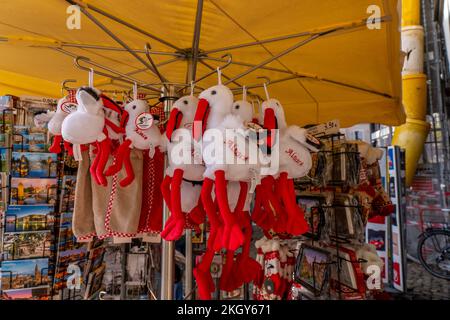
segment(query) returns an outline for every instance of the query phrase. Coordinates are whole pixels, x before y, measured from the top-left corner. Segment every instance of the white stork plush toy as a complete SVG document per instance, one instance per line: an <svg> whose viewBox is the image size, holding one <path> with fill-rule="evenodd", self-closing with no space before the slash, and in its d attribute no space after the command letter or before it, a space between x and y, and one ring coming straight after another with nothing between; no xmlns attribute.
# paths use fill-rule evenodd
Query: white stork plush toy
<svg viewBox="0 0 450 320"><path fill-rule="evenodd" d="M278 180L273 188L265 189L265 196L262 198L268 198L275 203L277 202L272 195L276 194L279 198L277 208L283 210L284 207L287 216L284 225L287 233L294 235L300 235L307 231L308 225L304 218L304 214L301 208L297 205L293 179L299 178L305 176L311 168L312 164L312 159L310 154L310 150L317 151L316 147L309 142L306 130L297 126L287 126L283 108L280 102L275 99L268 99L262 103L262 110L264 118L264 128L268 130L279 129L279 143L277 146L277 141L270 141L272 145L272 149L279 147L279 161ZM279 210L278 213L283 214Z"/></svg>
<svg viewBox="0 0 450 320"><path fill-rule="evenodd" d="M134 179L134 173L130 159L131 149L134 148L141 150L148 150L150 158L154 156L156 147L164 149L164 145L161 134L158 127L149 111L149 107L146 101L142 100L133 100L125 105L123 118L125 123L125 140L115 152L115 163L109 167L105 173L108 176L118 173L124 165L127 174L125 178L120 181L120 186L125 187L132 183Z"/></svg>
<svg viewBox="0 0 450 320"><path fill-rule="evenodd" d="M78 89L76 96L78 106L76 111L69 114L63 121L61 131L63 139L74 145L74 155L76 160L81 160L81 145L86 145L93 144L97 150L96 156L90 168L91 174L97 184L106 186L107 182L104 171L111 149L111 141L109 137L108 130L110 129L117 133L123 133L124 131L121 125L114 123L105 117L105 112L110 110L118 114L118 120L122 114L122 109L107 97L101 94L99 90L91 87L82 87Z"/></svg>
<svg viewBox="0 0 450 320"><path fill-rule="evenodd" d="M192 95L180 98L173 104L166 129L166 140L169 163L164 180L161 186L163 196L171 214L161 235L164 239L169 241L176 240L180 238L185 227L191 227L202 223L204 219L205 215L200 199L201 188L205 166L201 163L194 163L192 144L192 128L194 117L198 102L198 99Z"/></svg>
<svg viewBox="0 0 450 320"><path fill-rule="evenodd" d="M68 95L62 98L58 101L57 108L52 117L48 123L48 130L54 137L52 144L49 148L49 151L53 153L61 153L61 149L62 135L62 124L65 118L71 113L76 111L77 107L75 93L76 92L71 90ZM70 155L72 152L69 142L64 142L65 149L69 151Z"/></svg>
<svg viewBox="0 0 450 320"><path fill-rule="evenodd" d="M202 128L200 133L194 125L194 139L198 141L203 132L202 154L206 167L204 175L204 183L202 189L202 199L209 219L216 211L215 207L208 207L213 201L210 199L213 185L215 186L215 194L220 214L223 221L223 231L222 236L217 238L217 241L221 241L222 247L231 250L235 250L242 245L244 238L243 234L238 222L237 216L231 212L228 196L227 180L238 181L243 180L246 176L248 169L244 169L245 163L241 167L227 164L227 152L233 153L234 145L228 145L223 132L227 128L237 128L242 127L242 120L231 113L233 104L233 95L230 89L220 83L220 75L219 78L219 84L203 91L199 96L200 99L194 120L202 122ZM235 189L234 194L238 195L239 191ZM245 158L245 152L241 153Z"/></svg>

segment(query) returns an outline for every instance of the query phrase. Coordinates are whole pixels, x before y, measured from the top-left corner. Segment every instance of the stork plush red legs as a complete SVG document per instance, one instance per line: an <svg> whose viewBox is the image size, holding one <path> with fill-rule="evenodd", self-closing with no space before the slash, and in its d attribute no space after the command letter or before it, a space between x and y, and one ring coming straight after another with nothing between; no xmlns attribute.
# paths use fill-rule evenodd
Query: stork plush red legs
<svg viewBox="0 0 450 320"><path fill-rule="evenodd" d="M242 245L244 238L236 216L231 210L228 199L227 184L227 180L238 181L242 178L239 174L248 175L248 168L245 168L245 160L243 165L226 164L227 152L235 152L235 145L225 140L225 132L227 128L237 129L242 127L243 120L231 113L233 105L233 95L230 89L223 85L219 81L218 85L209 88L203 91L199 96L200 98L194 120L201 123L201 131L195 125L193 129L194 139L199 142L201 137L204 139L201 142L203 150L202 156L205 163L206 169L204 175L205 179L213 180L215 187L215 194L220 214L223 221L222 247L228 250L235 250ZM241 153L245 156L245 151ZM236 158L232 155L231 159ZM212 202L211 198L208 202Z"/></svg>
<svg viewBox="0 0 450 320"><path fill-rule="evenodd" d="M164 199L171 213L171 215L167 221L161 235L165 240L171 241L179 239L186 227L198 228L199 224L203 223L205 216L200 195L202 186L204 168L203 164L194 162L192 151L192 124L199 99L190 94L179 99L173 104L166 129L166 141L169 163L161 188Z"/></svg>
<svg viewBox="0 0 450 320"><path fill-rule="evenodd" d="M126 176L120 182L120 187L125 187L132 183L135 177L130 157L132 148L144 151L149 153L150 158L153 158L157 147L164 148L163 144L161 134L157 125L149 111L149 106L145 100L136 99L125 105L122 123L125 127L125 140L116 151L114 164L109 167L105 173L108 176L116 174L121 170L122 166L125 168Z"/></svg>
<svg viewBox="0 0 450 320"><path fill-rule="evenodd" d="M68 95L60 99L58 102L56 110L52 117L48 123L48 130L54 137L52 144L49 148L49 151L53 153L62 153L61 144L63 141L61 133L62 128L62 124L64 120L69 114L77 109L76 94L75 90L70 90ZM69 142L64 142L65 149L71 153L71 148Z"/></svg>
<svg viewBox="0 0 450 320"><path fill-rule="evenodd" d="M101 95L100 91L91 87L82 87L77 90L76 97L78 105L77 109L66 117L62 124L61 133L64 140L73 144L74 148L74 156L76 160L81 160L81 145L87 145L91 144L95 146L97 151L93 162L90 168L91 175L96 183L103 186L107 186L107 181L104 172L105 167L109 156L111 152L111 141L108 135L108 128L111 124L111 130L115 131L119 134L123 133L123 128L117 127L108 121L105 116L105 110L116 112L119 118L122 113L121 108L105 96Z"/></svg>
<svg viewBox="0 0 450 320"><path fill-rule="evenodd" d="M271 147L273 155L275 150L279 156L279 167L277 181L268 182L266 187L264 184L262 197L271 195L264 193L276 190L278 197L278 209L283 209L286 213L286 220L281 216L282 229L292 235L300 235L307 231L308 227L307 223L304 218L304 213L301 208L297 205L293 179L305 176L309 171L312 165L312 161L310 151L317 151L316 146L309 140L306 130L296 126L288 126L285 119L283 107L279 101L275 99L267 99L262 105L264 128L268 130L274 130L278 129L278 140L273 140L273 135L267 140ZM284 211L277 211L277 215L282 215Z"/></svg>

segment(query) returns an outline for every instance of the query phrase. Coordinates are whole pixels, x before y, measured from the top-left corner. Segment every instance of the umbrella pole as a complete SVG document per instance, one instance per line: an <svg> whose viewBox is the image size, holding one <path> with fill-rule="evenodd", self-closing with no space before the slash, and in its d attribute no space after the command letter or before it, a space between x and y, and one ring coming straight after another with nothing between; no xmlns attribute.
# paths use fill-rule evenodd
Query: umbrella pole
<svg viewBox="0 0 450 320"><path fill-rule="evenodd" d="M162 239L162 247L161 270L161 300L173 300L174 282L175 269L174 252L174 242ZM168 85L168 91L164 87L164 92L162 97L164 101L164 110L166 115L168 115L173 104L174 100L173 98L175 94L175 87L172 85ZM165 202L163 204L163 223L165 224L169 217L170 213L168 208ZM165 163L164 167L167 168L168 160L166 154L165 159Z"/></svg>

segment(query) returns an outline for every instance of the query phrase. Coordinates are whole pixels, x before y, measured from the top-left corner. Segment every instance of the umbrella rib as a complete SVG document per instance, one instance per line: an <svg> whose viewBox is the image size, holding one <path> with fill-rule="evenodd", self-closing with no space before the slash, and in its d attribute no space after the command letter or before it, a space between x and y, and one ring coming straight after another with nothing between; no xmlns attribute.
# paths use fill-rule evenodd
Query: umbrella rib
<svg viewBox="0 0 450 320"><path fill-rule="evenodd" d="M271 81L270 84L273 84L291 80L298 79L306 79L325 82L340 86L346 87L352 89L380 96L385 98L394 99L390 94L385 93L370 89L358 87L358 86L341 82L335 80L313 76L307 75L295 74L291 76ZM246 87L250 89L263 87L263 84L258 84L254 85L250 85ZM232 88L233 91L241 88Z"/></svg>
<svg viewBox="0 0 450 320"><path fill-rule="evenodd" d="M137 53L133 52L131 48L122 40L117 36L98 20L92 15L84 8L80 7L81 12L82 12L95 24L123 47L134 57L141 63L146 67L155 75L158 76L156 71L154 70L152 66L139 56ZM166 81L165 77L163 81Z"/></svg>
<svg viewBox="0 0 450 320"><path fill-rule="evenodd" d="M255 41L239 44L232 45L225 47L208 50L204 51L204 54L209 54L238 49L247 47L260 45L265 48L263 44L293 39L301 37L310 36L336 27L336 26L319 29L315 29L310 31L305 31L297 33L281 36L260 40L255 37L243 27L240 25L231 17L225 12L224 13L244 31L254 39ZM360 27L367 24L367 19L361 19L353 22L339 25L344 30L348 28L352 28L356 26ZM378 22L383 23L390 21L391 17L389 15L374 19L373 23L374 22Z"/></svg>
<svg viewBox="0 0 450 320"><path fill-rule="evenodd" d="M216 69L201 59L200 58L199 62L211 70L216 70ZM252 94L259 98L260 100L265 101L257 94L252 93L249 91L247 91L247 94ZM239 87L239 89L242 88L242 85L236 81L232 81L233 83ZM227 76L227 75L222 72L222 76L226 79L228 80L231 78Z"/></svg>
<svg viewBox="0 0 450 320"><path fill-rule="evenodd" d="M77 0L65 0L70 3L78 5L81 8L87 8L92 10L110 19L131 29L146 36L159 42L178 51L182 51L182 49L167 41L148 32L124 20L109 13L104 10L97 7L89 3Z"/></svg>

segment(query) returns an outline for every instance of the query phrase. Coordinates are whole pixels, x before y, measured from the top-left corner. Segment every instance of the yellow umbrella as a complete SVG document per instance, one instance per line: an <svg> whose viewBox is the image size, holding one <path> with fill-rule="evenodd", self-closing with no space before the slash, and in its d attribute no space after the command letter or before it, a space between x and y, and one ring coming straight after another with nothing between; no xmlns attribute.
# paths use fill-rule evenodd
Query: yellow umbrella
<svg viewBox="0 0 450 320"><path fill-rule="evenodd" d="M406 120L401 103L401 65L398 0L313 0L291 1L250 0L246 1L207 0L203 1L185 0L156 1L118 0L102 1L98 0L80 1L49 0L45 1L16 0L3 2L0 23L0 93L43 95L58 97L60 93L60 82L68 78L78 80L78 85L87 84L87 73L74 67L74 57L86 55L96 67L81 59L80 64L100 70L99 65L121 73L131 74L128 83L96 75L95 82L100 89L130 89L133 81L149 84L161 82L145 55L144 44L151 43L150 55L162 77L167 81L181 83L197 78L226 63L228 54L232 55L232 64L222 71L224 75L236 81L228 83L230 87L250 86L250 91L264 97L262 87L251 87L262 83L261 76L270 77L269 92L284 104L289 122L301 125L339 119L342 126L371 122L397 126ZM215 77L209 77L196 84L201 87L207 87L216 81ZM83 12L78 15L72 4L79 4ZM131 55L125 48L131 49Z"/></svg>

